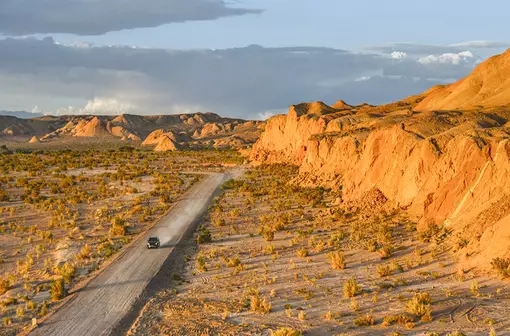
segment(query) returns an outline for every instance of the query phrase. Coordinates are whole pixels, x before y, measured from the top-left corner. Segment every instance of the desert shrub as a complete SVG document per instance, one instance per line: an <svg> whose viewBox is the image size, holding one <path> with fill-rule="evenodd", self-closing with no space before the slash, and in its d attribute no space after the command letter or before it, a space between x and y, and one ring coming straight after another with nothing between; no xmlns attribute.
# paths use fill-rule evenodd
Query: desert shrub
<svg viewBox="0 0 510 336"><path fill-rule="evenodd" d="M90 245L86 244L81 248L80 252L76 255L76 258L80 260L84 259L88 259L90 257L91 253L91 249Z"/></svg>
<svg viewBox="0 0 510 336"><path fill-rule="evenodd" d="M22 308L21 306L16 309L16 316L21 320L22 320L25 314L25 312L23 308L23 306Z"/></svg>
<svg viewBox="0 0 510 336"><path fill-rule="evenodd" d="M257 295L252 295L250 298L250 307L251 311L256 312L262 313L263 314L267 314L271 312L272 306L271 304L266 298L262 299Z"/></svg>
<svg viewBox="0 0 510 336"><path fill-rule="evenodd" d="M69 263L65 263L61 266L56 266L55 268L55 272L56 274L61 276L67 284L71 284L72 279L75 275L76 271L76 269L74 265Z"/></svg>
<svg viewBox="0 0 510 336"><path fill-rule="evenodd" d="M4 278L3 278L1 279L0 280L0 295L2 295L7 292L10 288L11 284L9 280Z"/></svg>
<svg viewBox="0 0 510 336"><path fill-rule="evenodd" d="M331 267L336 270L342 270L344 269L346 265L345 261L345 257L343 253L339 251L333 251L328 254L328 257L330 261Z"/></svg>
<svg viewBox="0 0 510 336"><path fill-rule="evenodd" d="M423 293L416 293L413 298L408 301L406 305L407 312L421 318L425 317L429 317L431 313L431 307L430 309L431 302L431 298L429 294L425 292Z"/></svg>
<svg viewBox="0 0 510 336"><path fill-rule="evenodd" d="M296 290L295 289L296 294L297 294L301 296L306 300L308 300L314 297L314 293L310 290L306 288L300 288Z"/></svg>
<svg viewBox="0 0 510 336"><path fill-rule="evenodd" d="M226 223L225 219L221 217L216 217L212 219L212 223L217 227L220 227L225 225Z"/></svg>
<svg viewBox="0 0 510 336"><path fill-rule="evenodd" d="M27 300L29 301L26 301L25 308L28 310L33 310L37 307L36 303L31 300Z"/></svg>
<svg viewBox="0 0 510 336"><path fill-rule="evenodd" d="M510 258L502 259L504 258L496 258L491 261L491 265L494 271L495 270L501 277L505 278L510 277Z"/></svg>
<svg viewBox="0 0 510 336"><path fill-rule="evenodd" d="M198 234L196 240L197 244L201 244L208 243L212 241L212 237L210 231L206 229L202 226L200 226L198 230Z"/></svg>
<svg viewBox="0 0 510 336"><path fill-rule="evenodd" d="M161 194L159 198L161 203L164 204L169 204L173 202L171 195L167 192L165 192Z"/></svg>
<svg viewBox="0 0 510 336"><path fill-rule="evenodd" d="M45 301L44 301L41 306L40 308L39 315L40 316L42 317L46 315L47 314L48 306L47 302Z"/></svg>
<svg viewBox="0 0 510 336"><path fill-rule="evenodd" d="M122 236L126 235L127 231L127 229L125 225L125 220L121 218L117 217L116 217L112 219L112 225L108 233L112 236Z"/></svg>
<svg viewBox="0 0 510 336"><path fill-rule="evenodd" d="M361 292L361 288L357 282L354 278L351 278L344 283L343 288L344 297L346 298L350 298L354 297Z"/></svg>
<svg viewBox="0 0 510 336"><path fill-rule="evenodd" d="M281 214L280 214L274 219L273 228L276 231L280 231L284 230L289 223L291 218L289 214L290 213L283 213Z"/></svg>
<svg viewBox="0 0 510 336"><path fill-rule="evenodd" d="M381 257L381 259L385 259L390 258L394 251L394 247L391 245L385 245L378 251Z"/></svg>
<svg viewBox="0 0 510 336"><path fill-rule="evenodd" d="M394 260L391 264L391 271L394 272L400 272L400 273L404 271L403 267L396 261Z"/></svg>
<svg viewBox="0 0 510 336"><path fill-rule="evenodd" d="M110 242L109 240L98 245L97 249L97 253L102 256L107 258L114 254L116 250L116 249L115 245Z"/></svg>
<svg viewBox="0 0 510 336"><path fill-rule="evenodd" d="M298 257L304 258L308 256L309 254L308 250L304 247L300 249L296 252L296 253Z"/></svg>
<svg viewBox="0 0 510 336"><path fill-rule="evenodd" d="M473 280L470 285L470 290L474 296L480 296L479 285L478 281L477 280Z"/></svg>
<svg viewBox="0 0 510 336"><path fill-rule="evenodd" d="M359 327L362 326L370 326L374 324L374 317L371 315L367 314L363 316L360 316L354 319L354 325Z"/></svg>
<svg viewBox="0 0 510 336"><path fill-rule="evenodd" d="M3 188L0 187L0 202L7 202L11 199L9 197Z"/></svg>
<svg viewBox="0 0 510 336"><path fill-rule="evenodd" d="M199 255L196 259L196 266L198 270L202 272L206 272L207 271L206 262L205 258L203 256Z"/></svg>
<svg viewBox="0 0 510 336"><path fill-rule="evenodd" d="M387 316L383 318L382 326L386 327L390 326L394 324L399 324L404 326L409 323L413 323L414 319L412 317L405 314L401 314L399 315L395 315Z"/></svg>
<svg viewBox="0 0 510 336"><path fill-rule="evenodd" d="M384 265L378 265L376 269L377 273L380 278L389 276L392 272L392 269L390 265L386 264Z"/></svg>
<svg viewBox="0 0 510 336"><path fill-rule="evenodd" d="M229 179L223 185L222 184L220 188L225 191L228 190L232 189L236 189L240 187L244 184L244 181L241 180Z"/></svg>
<svg viewBox="0 0 510 336"><path fill-rule="evenodd" d="M261 226L259 229L259 234L262 235L265 241L273 241L275 233L271 227L267 226Z"/></svg>
<svg viewBox="0 0 510 336"><path fill-rule="evenodd" d="M57 301L62 299L63 298L67 295L63 278L59 278L52 281L50 289L50 294L53 301Z"/></svg>
<svg viewBox="0 0 510 336"><path fill-rule="evenodd" d="M341 247L341 243L345 238L348 235L343 231L340 230L333 234L332 234L328 242L328 246L333 248L338 249Z"/></svg>
<svg viewBox="0 0 510 336"><path fill-rule="evenodd" d="M239 265L241 265L241 261L239 257L234 257L232 258L225 258L225 263L227 267L235 267Z"/></svg>
<svg viewBox="0 0 510 336"><path fill-rule="evenodd" d="M464 333L459 330L455 330L451 332L446 335L447 336L467 336Z"/></svg>
<svg viewBox="0 0 510 336"><path fill-rule="evenodd" d="M452 229L441 227L440 226L436 224L431 224L433 225L429 225L425 231L421 231L418 236L421 241L425 243L428 243L432 241L439 243L443 241L452 233Z"/></svg>
<svg viewBox="0 0 510 336"><path fill-rule="evenodd" d="M239 217L241 213L239 208L234 208L236 209L232 209L229 213L230 217L233 218L237 218Z"/></svg>
<svg viewBox="0 0 510 336"><path fill-rule="evenodd" d="M300 336L304 335L299 331L294 329L288 328L280 328L275 331L271 331L270 334L272 336Z"/></svg>

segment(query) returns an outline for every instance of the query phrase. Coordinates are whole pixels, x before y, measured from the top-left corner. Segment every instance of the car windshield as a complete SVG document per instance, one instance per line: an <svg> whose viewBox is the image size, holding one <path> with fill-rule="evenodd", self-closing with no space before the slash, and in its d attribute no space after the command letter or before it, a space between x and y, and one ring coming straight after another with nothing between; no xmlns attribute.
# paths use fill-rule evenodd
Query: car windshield
<svg viewBox="0 0 510 336"><path fill-rule="evenodd" d="M158 238L156 237L151 237L150 236L149 241L154 242L154 241L158 241Z"/></svg>

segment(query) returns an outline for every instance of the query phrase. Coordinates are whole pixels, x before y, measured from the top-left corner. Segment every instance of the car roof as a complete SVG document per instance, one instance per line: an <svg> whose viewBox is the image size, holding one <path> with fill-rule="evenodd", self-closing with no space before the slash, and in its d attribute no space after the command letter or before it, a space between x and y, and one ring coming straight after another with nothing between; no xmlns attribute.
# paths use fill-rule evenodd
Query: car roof
<svg viewBox="0 0 510 336"><path fill-rule="evenodd" d="M149 240L154 240L158 239L158 237L149 237Z"/></svg>

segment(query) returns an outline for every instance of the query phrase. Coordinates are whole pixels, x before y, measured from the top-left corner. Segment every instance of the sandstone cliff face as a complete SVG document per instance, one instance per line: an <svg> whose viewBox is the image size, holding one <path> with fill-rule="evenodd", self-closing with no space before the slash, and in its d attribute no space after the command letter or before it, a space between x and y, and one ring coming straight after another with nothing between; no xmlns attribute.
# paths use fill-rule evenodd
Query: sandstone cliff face
<svg viewBox="0 0 510 336"><path fill-rule="evenodd" d="M487 110L444 111L440 112L420 108L444 95L443 88L433 88L425 93L393 104L374 107L366 105L351 107L345 104L338 104L340 108L326 107L321 103L313 103L291 106L287 115L276 116L268 120L264 132L253 148L250 158L254 164L276 162L296 164L300 166L300 174L295 182L312 186L321 185L342 190L343 201L355 201L374 189L379 190L394 207L406 208L422 229L432 224L446 225L462 235L471 235L469 244L464 250L471 255L463 262L484 268L490 267L490 259L498 257L510 257L510 241L500 242L501 237L510 237L510 200L507 208L501 206L510 193L510 122L510 109L505 108L502 101L497 107ZM494 92L485 90L484 101L495 102L502 85L493 84ZM477 218L487 212L501 214L496 218L486 219L482 227ZM462 84L455 84L449 90L459 88ZM477 79L480 75L478 69L474 73ZM496 250L493 245L502 247ZM460 83L471 81L469 78Z"/></svg>
<svg viewBox="0 0 510 336"><path fill-rule="evenodd" d="M271 118L266 124L265 130L261 135L259 139L254 146L252 159L256 161L287 162L295 164L300 164L303 159L307 149L307 142L309 137L314 134L322 133L326 128L327 123L331 116L326 113L337 111L321 102L314 102L312 103L305 103L291 106L287 116L280 115Z"/></svg>

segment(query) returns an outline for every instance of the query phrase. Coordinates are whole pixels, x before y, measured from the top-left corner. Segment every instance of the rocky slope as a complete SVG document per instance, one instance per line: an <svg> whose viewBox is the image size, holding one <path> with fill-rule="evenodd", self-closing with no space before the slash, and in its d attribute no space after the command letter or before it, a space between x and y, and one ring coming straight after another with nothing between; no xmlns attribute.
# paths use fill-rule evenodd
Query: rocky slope
<svg viewBox="0 0 510 336"><path fill-rule="evenodd" d="M375 190L381 192L392 207L406 208L419 224L421 231L434 224L452 227L460 240L469 241L460 251L465 257L463 264L488 269L493 258L510 258L510 143L510 85L510 51L483 62L467 77L451 85L433 88L424 93L389 105L373 106L368 105L350 106L341 101L330 107L320 102L292 105L287 115L276 116L268 120L264 132L253 147L250 158L254 163L280 162L300 165L300 176L296 182L307 185L321 185L341 190L343 201L354 201Z"/></svg>
<svg viewBox="0 0 510 336"><path fill-rule="evenodd" d="M105 141L133 141L162 150L166 148L179 149L189 147L195 147L212 146L216 148L232 147L239 148L249 146L254 143L260 134L263 122L229 118L225 118L213 113L196 113L190 114L148 116L130 115L126 114L117 116L65 116L53 117L49 116L27 119L22 119L10 116L0 116L0 142L15 140L28 142L31 138L36 137L40 139L42 143L55 142L65 139L101 139ZM166 145L157 147L162 140ZM168 145L167 137L174 145Z"/></svg>

